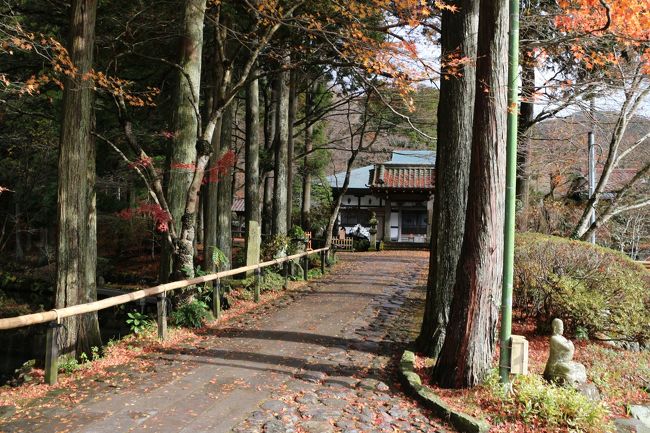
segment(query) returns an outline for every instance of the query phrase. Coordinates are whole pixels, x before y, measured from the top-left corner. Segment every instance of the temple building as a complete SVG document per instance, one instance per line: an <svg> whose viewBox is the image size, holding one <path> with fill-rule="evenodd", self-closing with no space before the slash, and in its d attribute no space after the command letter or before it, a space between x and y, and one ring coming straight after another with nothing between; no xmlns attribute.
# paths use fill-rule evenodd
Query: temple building
<svg viewBox="0 0 650 433"><path fill-rule="evenodd" d="M349 186L343 198L338 220L339 225L347 230L359 224L367 228L373 212L378 220L377 239L389 243L426 244L429 239L433 208L434 176L436 155L434 151L395 150L389 161L361 167L351 171ZM327 180L332 188L335 198L342 193L342 185L345 178L345 171L328 177Z"/></svg>

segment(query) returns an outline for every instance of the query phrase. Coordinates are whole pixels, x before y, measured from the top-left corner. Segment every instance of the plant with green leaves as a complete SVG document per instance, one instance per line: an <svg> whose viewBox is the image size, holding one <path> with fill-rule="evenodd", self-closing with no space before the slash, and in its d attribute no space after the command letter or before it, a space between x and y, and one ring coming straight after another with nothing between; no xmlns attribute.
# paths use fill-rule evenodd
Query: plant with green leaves
<svg viewBox="0 0 650 433"><path fill-rule="evenodd" d="M263 244L262 248L262 252L261 256L264 261L272 260L278 258L286 256L289 249L290 240L288 236L279 234L274 236L269 240Z"/></svg>
<svg viewBox="0 0 650 433"><path fill-rule="evenodd" d="M539 331L544 332L554 317L563 318L568 329L581 337L603 338L644 343L650 340L650 323L647 319L647 312L650 307L650 292L646 291L650 284L650 273L619 252L580 241L531 233L517 235L515 255L515 289L513 295L514 304L523 314L536 319Z"/></svg>
<svg viewBox="0 0 650 433"><path fill-rule="evenodd" d="M584 395L572 388L546 382L541 376L534 374L516 376L512 383L511 390L499 383L498 372L492 371L485 384L491 392L494 401L489 403L497 406L498 415L493 419L497 424L506 421L522 421L534 431L541 431L551 427L570 431L590 433L613 431L608 421L608 411L602 403L592 401Z"/></svg>
<svg viewBox="0 0 650 433"><path fill-rule="evenodd" d="M131 332L137 335L149 327L151 322L149 318L145 315L139 312L134 310L134 311L127 313L128 318L126 322L130 327Z"/></svg>
<svg viewBox="0 0 650 433"><path fill-rule="evenodd" d="M212 254L212 261L217 271L223 270L225 268L229 265L229 260L225 253L221 250L215 246L211 246Z"/></svg>
<svg viewBox="0 0 650 433"><path fill-rule="evenodd" d="M171 315L171 320L174 325L178 326L194 328L198 328L202 327L205 321L212 319L212 314L207 303L199 300L194 300L182 305L175 311Z"/></svg>
<svg viewBox="0 0 650 433"><path fill-rule="evenodd" d="M81 366L79 362L76 358L72 356L68 356L63 358L58 365L58 371L63 372L69 374L74 372L81 368Z"/></svg>

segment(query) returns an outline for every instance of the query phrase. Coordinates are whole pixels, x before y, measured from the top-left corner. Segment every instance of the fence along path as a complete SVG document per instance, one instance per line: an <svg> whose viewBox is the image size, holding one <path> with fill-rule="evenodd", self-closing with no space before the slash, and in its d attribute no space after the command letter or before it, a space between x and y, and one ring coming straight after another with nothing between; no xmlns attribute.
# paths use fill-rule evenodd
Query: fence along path
<svg viewBox="0 0 650 433"><path fill-rule="evenodd" d="M152 296L157 296L157 313L158 335L162 341L166 338L167 323L166 302L166 293L177 289L207 282L214 281L215 285L213 293L213 314L218 318L221 312L219 287L221 278L232 276L251 271L256 271L256 282L254 294L254 301L259 302L261 277L261 269L278 264L284 264L285 288L288 277L289 268L286 264L291 261L303 258L303 279L308 280L308 256L315 254L320 254L321 264L321 273L325 270L327 247L296 254L256 264L210 274L190 279L182 280L164 284L101 300L48 311L0 319L0 330L7 330L44 323L51 323L47 331L45 365L45 381L49 384L55 384L57 380L58 364L58 353L57 340L58 332L61 326L61 319L69 317L93 312Z"/></svg>

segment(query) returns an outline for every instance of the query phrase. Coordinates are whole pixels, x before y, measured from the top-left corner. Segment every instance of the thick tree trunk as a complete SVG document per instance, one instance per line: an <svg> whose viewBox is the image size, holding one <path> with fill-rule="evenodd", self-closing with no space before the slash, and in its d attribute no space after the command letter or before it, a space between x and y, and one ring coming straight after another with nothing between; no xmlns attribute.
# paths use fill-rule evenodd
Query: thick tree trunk
<svg viewBox="0 0 650 433"><path fill-rule="evenodd" d="M224 265L221 270L229 268L232 261L232 230L231 226L232 222L232 167L226 167L219 175L217 182L218 189L217 214L217 240L216 244L217 248L223 252L228 261L227 265ZM232 105L229 105L224 111L220 136L221 141L219 153L213 156L216 161L220 161L226 153L232 150Z"/></svg>
<svg viewBox="0 0 650 433"><path fill-rule="evenodd" d="M166 197L176 230L180 233L191 183L196 169L197 153L197 142L199 99L203 36L203 24L206 5L206 0L185 0L183 26L181 30L179 64L182 68L177 73L177 77L174 112L172 121L174 137L168 160L169 180ZM177 254L184 255L184 265L174 264L175 269L183 268L183 273L193 274L193 262L186 256L191 252L178 250L181 246L165 243L161 256L160 281L167 281L170 275L170 268ZM195 215L189 218L194 225Z"/></svg>
<svg viewBox="0 0 650 433"><path fill-rule="evenodd" d="M516 186L516 197L520 204L518 220L518 228L522 231L526 230L528 224L527 217L529 202L529 188L530 178L528 170L529 148L531 129L534 119L534 104L533 100L535 91L535 72L534 65L525 64L522 70L521 78L522 86L522 100L520 106L518 121L517 173Z"/></svg>
<svg viewBox="0 0 650 433"><path fill-rule="evenodd" d="M506 117L508 4L506 0L481 0L480 7L477 59L477 74L469 190L464 237L457 272L446 337L434 369L434 378L441 385L447 387L463 387L474 386L483 380L491 367L494 349L502 281L505 184L505 173Z"/></svg>
<svg viewBox="0 0 650 433"><path fill-rule="evenodd" d="M77 68L77 73L66 77L64 84L63 115L59 152L57 274L56 309L96 300L96 221L95 198L95 145L92 133L94 129L93 92L93 80L87 76L92 67L97 0L73 0L70 13L70 40L68 50L71 60ZM100 332L96 313L64 319L65 332L59 334L59 354L78 356L82 353L90 353L92 346L101 346Z"/></svg>
<svg viewBox="0 0 650 433"><path fill-rule="evenodd" d="M287 181L288 163L287 159L288 147L288 131L289 101L288 72L280 72L276 83L278 96L274 145L275 149L275 157L273 191L273 218L272 233L275 235L287 233Z"/></svg>
<svg viewBox="0 0 650 433"><path fill-rule="evenodd" d="M218 192L218 184L213 174L207 175L208 181L206 188L206 196L204 214L204 253L203 266L206 271L214 273L215 267L212 257L212 252L217 244L217 232L218 218L217 214ZM215 172L217 165L220 146L223 118L217 122L212 139L212 148L213 156L211 159L209 167L210 173Z"/></svg>
<svg viewBox="0 0 650 433"><path fill-rule="evenodd" d="M441 80L438 112L436 176L435 182L436 186L431 233L431 248L427 295L422 326L416 343L420 351L434 357L438 355L444 341L456 275L456 271L464 235L472 138L473 106L475 95L475 70L473 63L476 56L478 21L478 3L471 0L459 0L453 3L460 9L456 12L443 11L441 43L444 56L456 55L471 60L459 72L442 68L445 78Z"/></svg>
<svg viewBox="0 0 650 433"><path fill-rule="evenodd" d="M259 189L260 189L259 168L259 87L257 79L251 81L248 85L246 92L246 128L245 171L245 201L246 223L246 265L259 264L261 237L261 219ZM257 73L253 70L252 74Z"/></svg>
<svg viewBox="0 0 650 433"><path fill-rule="evenodd" d="M297 92L297 71L293 69L290 73L289 90L288 126L287 162L287 228L290 229L293 224L293 198L294 164L294 124L296 119L297 105L296 90Z"/></svg>
<svg viewBox="0 0 650 433"><path fill-rule="evenodd" d="M301 212L301 226L305 229L311 229L310 217L311 203L311 189L312 179L310 167L310 160L313 147L314 124L310 121L313 113L316 94L318 87L318 81L314 80L308 88L306 97L305 114L308 126L305 129L305 136L304 143L305 152L303 166L302 199Z"/></svg>
<svg viewBox="0 0 650 433"><path fill-rule="evenodd" d="M183 215L181 219L181 228L180 233L176 241L176 252L174 256L172 272L172 278L176 280L184 278L190 278L194 276L194 239L196 235L196 216L198 209L199 197L199 193L206 168L210 158L211 152L211 144L200 139L197 143L197 156L195 168L187 194L187 198Z"/></svg>
<svg viewBox="0 0 650 433"><path fill-rule="evenodd" d="M265 111L264 115L265 129L265 143L264 141L265 158L263 170L263 196L262 219L262 233L265 235L270 235L272 231L273 195L273 179L274 143L277 109L276 105L277 97L276 87L277 76L270 81L270 92L265 91L264 95L271 94L265 98Z"/></svg>

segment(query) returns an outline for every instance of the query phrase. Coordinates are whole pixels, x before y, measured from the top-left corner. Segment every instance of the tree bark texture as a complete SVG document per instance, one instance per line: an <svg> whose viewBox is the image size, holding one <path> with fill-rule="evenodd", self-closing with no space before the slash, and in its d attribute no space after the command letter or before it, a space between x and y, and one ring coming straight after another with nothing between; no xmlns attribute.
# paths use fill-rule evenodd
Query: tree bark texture
<svg viewBox="0 0 650 433"><path fill-rule="evenodd" d="M216 269L212 257L212 252L217 244L217 232L218 218L217 214L218 192L218 183L209 181L206 187L206 196L204 214L204 244L203 242L204 258L203 262L205 271L212 272ZM217 123L212 139L212 148L213 156L210 162L210 170L214 170L217 165L220 145L223 121L223 117Z"/></svg>
<svg viewBox="0 0 650 433"><path fill-rule="evenodd" d="M425 309L421 331L416 342L419 350L433 357L438 355L444 341L456 275L456 271L464 235L472 140L473 110L476 84L474 63L476 58L478 22L478 2L471 0L459 0L453 3L460 9L456 12L443 11L441 40L443 57L458 56L469 60L459 72L444 66L440 89L440 97L438 109L436 177L435 182L435 195L431 236L431 249Z"/></svg>
<svg viewBox="0 0 650 433"><path fill-rule="evenodd" d="M318 88L318 81L314 80L308 88L306 97L305 114L308 123L305 129L305 136L304 141L305 152L303 166L302 199L301 214L301 226L305 229L311 229L310 215L311 205L311 187L312 179L310 167L310 159L313 146L314 123L310 121L313 114L316 95Z"/></svg>
<svg viewBox="0 0 650 433"><path fill-rule="evenodd" d="M259 83L256 78L248 84L246 92L246 120L245 165L245 185L246 257L246 265L259 264L260 256L261 232L260 186L259 167L259 147L260 143L259 130ZM257 74L253 70L252 75Z"/></svg>
<svg viewBox="0 0 650 433"><path fill-rule="evenodd" d="M289 88L288 84L289 72L280 72L276 82L278 95L274 144L275 149L274 179L273 186L273 217L272 233L275 235L287 233L287 183L288 163L287 159L288 149L288 128L289 106Z"/></svg>
<svg viewBox="0 0 650 433"><path fill-rule="evenodd" d="M223 252L228 261L220 270L229 269L232 261L232 230L231 226L232 222L232 167L226 167L219 175L217 180L218 194L218 200L216 204L217 210L217 232L216 247ZM221 142L220 146L219 153L213 156L216 161L220 161L232 148L232 135L233 109L231 104L224 110L220 138Z"/></svg>
<svg viewBox="0 0 650 433"><path fill-rule="evenodd" d="M293 161L294 157L294 124L296 120L297 104L297 71L293 69L290 73L289 90L288 126L287 162L287 228L290 229L293 224L293 192L294 170L294 165Z"/></svg>
<svg viewBox="0 0 650 433"><path fill-rule="evenodd" d="M270 80L266 82L269 83L270 91L265 91L265 110L264 114L265 130L264 154L265 156L264 165L262 169L263 173L263 196L262 219L262 233L269 236L272 232L273 192L274 143L275 132L276 126L277 106L276 102L278 98L276 81L278 80L277 74ZM270 92L270 97L267 96Z"/></svg>
<svg viewBox="0 0 650 433"><path fill-rule="evenodd" d="M70 16L70 38L68 48L70 58L77 70L74 75L67 76L64 82L63 112L58 165L58 230L57 253L57 285L55 308L62 308L96 300L96 220L95 197L95 159L93 94L93 79L86 74L92 69L97 0L74 0L71 5ZM86 315L71 317L63 320L64 328L59 334L59 354L78 356L84 353L90 354L92 346L102 346L96 312Z"/></svg>
<svg viewBox="0 0 650 433"><path fill-rule="evenodd" d="M196 167L197 153L199 94L200 88L204 17L206 5L206 0L186 0L183 15L183 21L180 38L180 46L179 61L180 69L177 73L174 114L172 120L174 137L168 157L169 181L167 189L167 199L171 214L177 233L181 231L181 219L184 215L190 187ZM179 245L164 244L161 256L160 279L163 283L170 277L170 267L178 251Z"/></svg>
<svg viewBox="0 0 650 433"><path fill-rule="evenodd" d="M491 367L494 350L502 281L506 151L508 2L504 0L482 0L480 4L476 80L476 90L469 187L465 231L457 272L446 336L434 370L434 378L442 387L472 387L483 380Z"/></svg>

